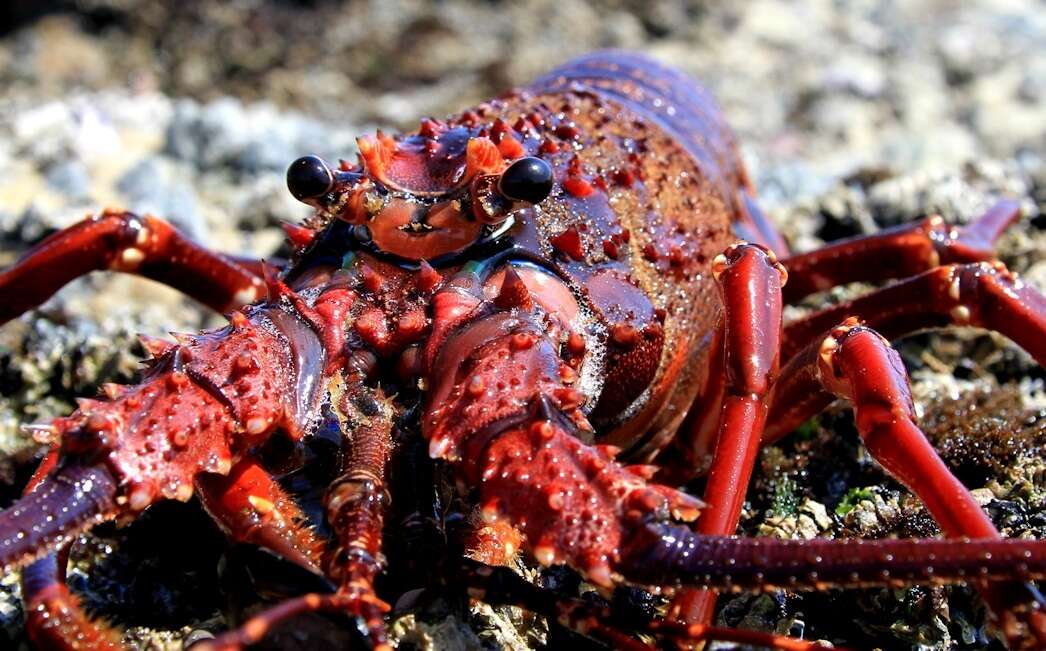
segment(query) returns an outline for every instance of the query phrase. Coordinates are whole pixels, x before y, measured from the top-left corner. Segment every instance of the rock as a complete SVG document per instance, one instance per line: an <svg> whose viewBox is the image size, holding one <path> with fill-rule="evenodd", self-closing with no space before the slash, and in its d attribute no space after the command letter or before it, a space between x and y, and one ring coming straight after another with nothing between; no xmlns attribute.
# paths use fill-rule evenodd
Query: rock
<svg viewBox="0 0 1046 651"><path fill-rule="evenodd" d="M992 490L987 488L979 488L971 491L971 494L976 502L982 507L988 504L995 499L996 496Z"/></svg>
<svg viewBox="0 0 1046 651"><path fill-rule="evenodd" d="M273 106L264 103L246 107L233 98L223 98L203 105L187 100L177 102L173 116L166 129L164 152L177 159L189 162L204 171L213 169L234 170L247 175L257 175L267 172L284 173L287 164L305 152L315 153L332 160L348 156L355 151L354 139L360 130L347 123L339 126L327 125L294 114L284 115L277 112Z"/></svg>
<svg viewBox="0 0 1046 651"><path fill-rule="evenodd" d="M84 201L90 198L90 180L88 171L82 163L75 161L65 161L52 166L46 173L46 182L52 190L65 196L71 201Z"/></svg>
<svg viewBox="0 0 1046 651"><path fill-rule="evenodd" d="M148 157L132 164L129 169L116 181L116 189L125 197L124 207L129 210L138 214L149 214L160 216L169 221L186 234L197 241L206 241L209 229L197 206L197 200L194 188L186 182L171 178L174 174L165 163L154 157Z"/></svg>
<svg viewBox="0 0 1046 651"><path fill-rule="evenodd" d="M758 535L775 537L787 539L811 539L828 530L832 527L833 521L823 505L807 498L798 506L797 513L793 515L775 516L769 517L759 528Z"/></svg>

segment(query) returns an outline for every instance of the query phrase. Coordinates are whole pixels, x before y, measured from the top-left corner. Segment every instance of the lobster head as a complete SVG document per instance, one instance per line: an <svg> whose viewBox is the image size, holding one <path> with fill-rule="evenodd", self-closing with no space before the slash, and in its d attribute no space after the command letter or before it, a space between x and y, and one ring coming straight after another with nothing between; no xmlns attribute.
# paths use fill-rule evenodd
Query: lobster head
<svg viewBox="0 0 1046 651"><path fill-rule="evenodd" d="M317 209L327 222L337 219L352 225L356 240L378 251L411 261L435 260L456 254L477 243L498 237L513 225L515 211L541 202L550 194L554 182L552 166L540 158L529 155L506 125L478 128L425 120L417 132L397 140L378 131L375 135L358 138L359 162L355 165L342 161L336 170L316 156L305 156L293 162L287 172L288 188L296 198Z"/></svg>

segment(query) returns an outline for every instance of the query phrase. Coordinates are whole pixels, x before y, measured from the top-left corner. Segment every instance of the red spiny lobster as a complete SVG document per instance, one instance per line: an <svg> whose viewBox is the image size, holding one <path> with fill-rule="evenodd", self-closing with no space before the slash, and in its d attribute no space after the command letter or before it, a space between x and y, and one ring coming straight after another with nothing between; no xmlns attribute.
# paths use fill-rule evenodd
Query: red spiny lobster
<svg viewBox="0 0 1046 651"><path fill-rule="evenodd" d="M424 120L415 134L359 138L360 160L333 168L314 156L298 159L288 168L288 189L316 211L307 224L286 228L297 255L283 270L206 251L157 218L110 211L51 236L0 275L0 318L6 321L37 305L76 276L98 268L132 272L166 283L231 316L227 327L168 342L146 340L152 359L139 385L104 387L105 400L84 401L75 413L36 430L53 446L20 502L0 514L0 563L23 567L28 630L41 649L119 648L110 631L88 620L63 582L58 556L74 535L105 519L133 517L160 499L198 500L232 538L262 546L332 581L332 592L307 594L267 610L206 645L229 650L255 643L275 624L304 611L339 611L358 617L375 649L389 647L382 616L389 607L376 595L385 508L397 498L397 478L387 476L396 430L426 439L430 457L444 463L477 513L473 557L497 563L513 553L504 540L520 540L541 565L567 563L596 586L639 585L674 595L666 616L648 622L646 632L687 644L714 638L806 649L804 641L709 626L715 589L842 586L973 581L1013 646L1046 645L1046 620L1026 583L1046 575L1046 541L1004 540L915 426L907 374L887 339L929 326L973 325L1001 332L1046 363L1046 300L993 260L992 243L1019 211L1004 201L966 228L949 228L938 217L793 256L758 209L730 132L705 92L682 74L636 55L601 52L573 61L530 85L447 120ZM837 397L850 399L866 449L921 498L948 538L939 540L783 541L733 537L759 445L785 435ZM338 423L343 449L340 472L324 498L330 540L317 534L256 452L274 436L301 442L325 419ZM556 597L506 570L465 558L446 580L487 601L517 603L618 648L647 648L593 606ZM782 304L842 283L896 278L902 281L783 327ZM702 473L708 475L702 501L672 487Z"/></svg>

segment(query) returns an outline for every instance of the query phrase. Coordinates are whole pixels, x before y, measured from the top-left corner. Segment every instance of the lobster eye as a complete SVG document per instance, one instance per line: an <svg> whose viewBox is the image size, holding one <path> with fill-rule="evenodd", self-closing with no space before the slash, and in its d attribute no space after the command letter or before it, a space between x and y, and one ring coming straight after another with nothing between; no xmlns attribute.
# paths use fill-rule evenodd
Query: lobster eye
<svg viewBox="0 0 1046 651"><path fill-rule="evenodd" d="M301 200L318 197L327 192L333 184L333 175L330 169L322 159L314 155L307 155L299 158L292 162L288 168L286 176L287 186L290 192L296 199Z"/></svg>
<svg viewBox="0 0 1046 651"><path fill-rule="evenodd" d="M505 197L511 200L537 204L544 200L551 192L553 185L553 171L550 165L539 157L525 157L514 162L503 172L498 184L498 190Z"/></svg>

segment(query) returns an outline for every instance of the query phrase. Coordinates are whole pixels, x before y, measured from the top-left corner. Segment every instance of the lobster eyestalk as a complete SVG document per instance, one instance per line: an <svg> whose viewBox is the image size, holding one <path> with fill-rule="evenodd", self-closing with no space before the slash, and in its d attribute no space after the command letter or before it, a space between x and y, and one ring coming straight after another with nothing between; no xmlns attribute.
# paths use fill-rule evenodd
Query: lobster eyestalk
<svg viewBox="0 0 1046 651"><path fill-rule="evenodd" d="M784 588L811 589L932 584L1002 580L1034 581L1046 577L1046 541L1022 539L904 539L790 540L700 535L685 527L666 523L651 523L631 541L620 566L621 572L632 582L666 586L687 584L724 590Z"/></svg>
<svg viewBox="0 0 1046 651"><path fill-rule="evenodd" d="M34 490L0 513L0 566L5 570L28 563L65 544L74 536L111 516L116 508L117 484L111 471L103 465L69 464L61 467L43 479Z"/></svg>

